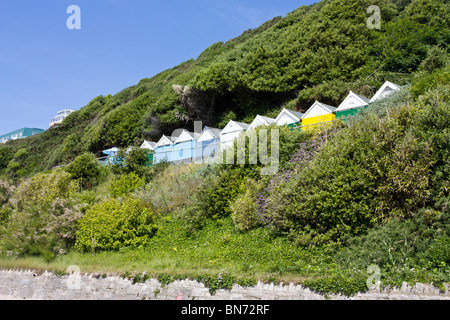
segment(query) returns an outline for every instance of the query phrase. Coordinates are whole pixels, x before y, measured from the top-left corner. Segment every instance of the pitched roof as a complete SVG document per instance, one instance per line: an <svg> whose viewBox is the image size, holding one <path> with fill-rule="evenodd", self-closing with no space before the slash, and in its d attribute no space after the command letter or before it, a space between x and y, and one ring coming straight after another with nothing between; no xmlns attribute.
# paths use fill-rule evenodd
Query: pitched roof
<svg viewBox="0 0 450 320"><path fill-rule="evenodd" d="M248 129L254 129L260 125L269 125L274 122L275 122L275 119L259 115L258 114L250 125Z"/></svg>
<svg viewBox="0 0 450 320"><path fill-rule="evenodd" d="M186 130L183 130L176 140L175 140L174 144L180 143L193 140L195 141L199 138L200 134L196 133L193 133Z"/></svg>
<svg viewBox="0 0 450 320"><path fill-rule="evenodd" d="M327 113L331 113L335 112L337 108L320 102L316 101L308 110L302 117L302 119L305 119L309 117L313 117L314 115L311 116L311 114L315 109L319 108L323 110Z"/></svg>
<svg viewBox="0 0 450 320"><path fill-rule="evenodd" d="M171 145L174 143L174 138L169 136L163 135L160 140L159 140L155 146L155 148L164 146Z"/></svg>
<svg viewBox="0 0 450 320"><path fill-rule="evenodd" d="M220 129L214 128L206 126L205 126L201 134L197 140L199 142L203 141L212 140L204 138L208 135L212 136L213 138L218 139L220 138L220 133L223 131Z"/></svg>
<svg viewBox="0 0 450 320"><path fill-rule="evenodd" d="M240 131L248 129L249 125L241 122L233 121L235 120L230 120L230 121L225 127L220 134L223 135L232 132ZM235 129L232 128L234 127Z"/></svg>
<svg viewBox="0 0 450 320"><path fill-rule="evenodd" d="M146 149L154 150L154 149L156 145L156 143L151 141L144 140L143 145L142 143L141 148Z"/></svg>
<svg viewBox="0 0 450 320"><path fill-rule="evenodd" d="M337 111L341 111L350 109L357 108L368 105L370 101L371 100L363 96L357 94L352 91L350 91L349 95L345 98L336 110Z"/></svg>
<svg viewBox="0 0 450 320"><path fill-rule="evenodd" d="M371 103L386 96L388 94L382 94L388 89L390 89L390 91L397 91L401 89L402 88L398 85L388 81L386 81L375 94L370 100L370 104Z"/></svg>
<svg viewBox="0 0 450 320"><path fill-rule="evenodd" d="M279 124L279 122L284 114L288 114L293 120L293 121L298 122L301 120L304 114L299 112L283 108L283 109L280 113L275 120L276 123Z"/></svg>

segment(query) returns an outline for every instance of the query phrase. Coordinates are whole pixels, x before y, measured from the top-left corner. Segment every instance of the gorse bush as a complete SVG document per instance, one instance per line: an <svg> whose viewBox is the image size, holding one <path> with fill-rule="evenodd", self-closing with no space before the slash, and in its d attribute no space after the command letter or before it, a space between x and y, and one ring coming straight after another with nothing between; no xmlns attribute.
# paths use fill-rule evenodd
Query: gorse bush
<svg viewBox="0 0 450 320"><path fill-rule="evenodd" d="M115 199L108 199L101 203L92 206L78 223L78 229L76 233L76 241L75 248L83 252L90 252L118 250L125 247L137 247L146 245L157 230L155 223L156 216L150 209L144 206L143 202L139 199L131 197L127 197L121 200Z"/></svg>
<svg viewBox="0 0 450 320"><path fill-rule="evenodd" d="M257 208L256 198L258 193L263 187L265 185L261 182L257 182L251 178L247 178L245 182L244 180L242 188L246 190L246 192L240 195L230 206L232 213L231 215L234 223L237 229L241 231L246 231L252 229L258 225Z"/></svg>
<svg viewBox="0 0 450 320"><path fill-rule="evenodd" d="M111 181L109 189L110 189L110 193L113 198L116 198L128 195L141 188L145 186L145 181L141 178L135 173L131 172L130 174L125 174L121 175L117 180L117 178Z"/></svg>
<svg viewBox="0 0 450 320"><path fill-rule="evenodd" d="M183 208L192 204L192 197L199 189L203 183L204 175L209 171L208 167L195 165L181 165L179 166L171 166L154 178L146 187L146 189L141 196L145 203L149 204L155 212L162 214L172 214L177 215Z"/></svg>
<svg viewBox="0 0 450 320"><path fill-rule="evenodd" d="M100 167L95 156L92 154L85 153L75 158L75 159L65 170L71 174L72 178L80 183L83 188L89 188L98 183L99 178L101 173Z"/></svg>
<svg viewBox="0 0 450 320"><path fill-rule="evenodd" d="M77 189L76 185L72 180L70 174L59 170L46 174L40 174L21 184L10 196L11 209L9 218L0 231L4 241L5 250L18 256L27 255L42 255L46 259L51 259L58 255L66 253L74 246L76 222L81 216L76 202L72 198Z"/></svg>
<svg viewBox="0 0 450 320"><path fill-rule="evenodd" d="M36 206L37 207L49 207L57 198L66 199L72 197L77 191L77 186L70 174L61 170L55 170L50 173L44 174L39 174L24 182L17 188L12 196L10 201L12 205L17 212L23 211L30 207Z"/></svg>

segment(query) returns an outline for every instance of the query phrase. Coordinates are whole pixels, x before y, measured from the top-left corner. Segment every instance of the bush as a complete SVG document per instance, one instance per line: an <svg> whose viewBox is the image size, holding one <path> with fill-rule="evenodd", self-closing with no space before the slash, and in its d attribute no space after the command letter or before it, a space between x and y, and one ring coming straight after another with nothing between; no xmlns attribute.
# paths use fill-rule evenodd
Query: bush
<svg viewBox="0 0 450 320"><path fill-rule="evenodd" d="M263 182L257 182L251 178L247 178L246 181L242 181L242 188L246 190L246 192L238 196L235 202L233 202L230 206L235 227L241 231L246 231L251 229L257 226L258 222L257 213L257 207L256 198L258 193L263 187Z"/></svg>
<svg viewBox="0 0 450 320"><path fill-rule="evenodd" d="M138 189L144 186L145 184L144 180L139 177L136 173L132 172L129 174L122 175L119 179L115 179L111 182L110 187L110 193L113 198L116 198L128 195L132 193Z"/></svg>
<svg viewBox="0 0 450 320"><path fill-rule="evenodd" d="M9 220L11 213L12 209L8 203L11 195L15 188L14 186L9 185L9 183L5 181L0 181L0 228L6 225L6 224Z"/></svg>
<svg viewBox="0 0 450 320"><path fill-rule="evenodd" d="M79 221L75 248L83 252L89 252L118 250L123 247L137 247L146 245L157 230L155 223L156 216L150 209L144 206L141 200L130 197L121 200L113 199L109 199L93 206L88 210L83 218Z"/></svg>
<svg viewBox="0 0 450 320"><path fill-rule="evenodd" d="M266 202L266 212L264 217L275 230L288 233L301 245L307 246L318 245L333 242L339 242L341 237L346 234L358 235L380 223L385 223L390 220L411 218L416 210L426 205L431 201L430 178L434 163L429 141L425 140L418 132L410 130L423 106L398 106L386 110L386 116L380 119L376 113L367 112L366 115L328 138L327 142L322 145L318 153L305 165L301 165L289 175L289 179L281 179L271 191Z"/></svg>
<svg viewBox="0 0 450 320"><path fill-rule="evenodd" d="M4 238L5 244L5 249L13 252L16 256L33 255L37 255L42 256L47 261L53 259L55 256L65 254L71 249L75 243L75 231L77 219L81 218L81 214L77 207L72 202L67 200L58 199L53 202L51 206L41 208L34 206L21 213L13 212Z"/></svg>
<svg viewBox="0 0 450 320"><path fill-rule="evenodd" d="M10 201L16 212L20 212L24 211L28 208L33 207L43 208L48 207L57 199L69 199L76 193L77 187L70 174L61 170L55 170L47 174L39 174L24 182L18 187L12 195Z"/></svg>
<svg viewBox="0 0 450 320"><path fill-rule="evenodd" d="M184 208L191 205L193 201L193 195L198 191L202 184L205 170L210 171L204 167L197 168L197 165L181 165L179 166L171 166L170 169L154 177L147 186L142 195L142 199L147 203L150 204L153 210L161 214L176 214Z"/></svg>
<svg viewBox="0 0 450 320"><path fill-rule="evenodd" d="M402 221L392 221L386 225L377 227L372 229L365 235L349 239L347 247L341 250L336 256L336 261L340 264L348 268L352 267L365 268L371 265L376 265L382 268L405 268L413 266L417 248L416 246L418 239L417 227L414 222L410 221L400 222Z"/></svg>
<svg viewBox="0 0 450 320"><path fill-rule="evenodd" d="M42 255L47 261L58 255L66 253L74 245L76 221L82 216L75 201L71 199L77 188L71 179L70 174L60 170L45 174L40 174L21 184L10 197L10 218L0 233L4 237L5 248L18 256L25 255Z"/></svg>
<svg viewBox="0 0 450 320"><path fill-rule="evenodd" d="M149 150L135 147L128 150L120 150L117 155L117 159L121 159L115 163L113 167L115 172L128 174L133 172L139 175L139 176L143 176L146 172L146 168L149 164Z"/></svg>
<svg viewBox="0 0 450 320"><path fill-rule="evenodd" d="M93 154L86 153L77 157L66 169L67 172L71 174L72 179L79 181L84 188L90 189L91 186L97 184L100 176L100 166L96 158Z"/></svg>

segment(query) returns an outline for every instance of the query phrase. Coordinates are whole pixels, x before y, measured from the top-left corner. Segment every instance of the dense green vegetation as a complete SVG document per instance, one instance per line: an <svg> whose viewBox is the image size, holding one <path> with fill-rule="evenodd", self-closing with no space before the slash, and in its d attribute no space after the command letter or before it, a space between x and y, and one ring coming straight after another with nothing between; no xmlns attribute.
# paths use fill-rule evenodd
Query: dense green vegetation
<svg viewBox="0 0 450 320"><path fill-rule="evenodd" d="M450 184L449 29L449 5L440 0L377 0L331 0L298 9L283 18L278 17L225 43L215 43L194 60L190 60L112 96L94 98L87 106L72 114L58 127L27 139L10 142L0 147L0 266L65 269L69 265L77 265L87 271L118 272L138 282L153 274L163 283L188 277L204 282L213 292L219 288L228 288L235 282L250 285L258 280L299 282L319 292L351 294L367 290L368 267L375 265L380 268L382 285L399 285L403 282L428 282L438 286L450 280ZM121 156L123 161L113 166L100 167L94 158L103 148L137 146L145 138L154 140L180 126L190 128L195 119L221 128L230 119L251 121L256 114L274 116L282 106L305 111L315 99L334 105L340 103L350 90L370 97L386 79L405 86L402 90L372 104L349 121L307 132L278 127L280 163L276 175L263 175L260 171L271 164L234 164L170 165L166 163L147 168L147 154L139 148ZM383 21L381 31L366 28L366 8L373 3L381 6ZM52 167L71 163L61 169Z"/></svg>

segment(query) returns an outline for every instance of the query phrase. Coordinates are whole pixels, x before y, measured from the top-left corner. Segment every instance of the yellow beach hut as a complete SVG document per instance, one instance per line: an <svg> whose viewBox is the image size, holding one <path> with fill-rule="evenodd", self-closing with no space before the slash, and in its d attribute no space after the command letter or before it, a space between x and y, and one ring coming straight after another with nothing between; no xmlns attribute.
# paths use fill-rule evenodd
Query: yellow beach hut
<svg viewBox="0 0 450 320"><path fill-rule="evenodd" d="M317 126L321 124L330 123L336 119L335 112L337 108L328 105L320 102L316 101L308 110L302 117L302 130L314 130Z"/></svg>

